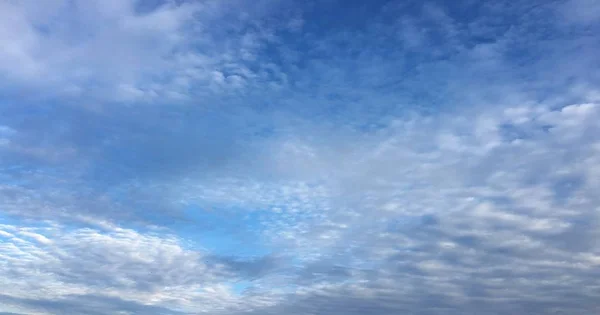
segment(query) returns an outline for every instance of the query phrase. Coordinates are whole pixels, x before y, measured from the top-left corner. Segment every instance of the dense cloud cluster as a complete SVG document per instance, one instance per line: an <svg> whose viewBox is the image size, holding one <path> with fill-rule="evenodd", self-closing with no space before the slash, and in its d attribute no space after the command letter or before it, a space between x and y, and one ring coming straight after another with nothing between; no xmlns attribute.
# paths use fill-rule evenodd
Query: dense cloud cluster
<svg viewBox="0 0 600 315"><path fill-rule="evenodd" d="M19 1L0 2L0 90L0 315L49 314L291 314L486 314L590 314L600 310L600 96L598 87L600 5L589 0L541 1L452 2L377 1L348 4L342 1L136 1Z"/></svg>

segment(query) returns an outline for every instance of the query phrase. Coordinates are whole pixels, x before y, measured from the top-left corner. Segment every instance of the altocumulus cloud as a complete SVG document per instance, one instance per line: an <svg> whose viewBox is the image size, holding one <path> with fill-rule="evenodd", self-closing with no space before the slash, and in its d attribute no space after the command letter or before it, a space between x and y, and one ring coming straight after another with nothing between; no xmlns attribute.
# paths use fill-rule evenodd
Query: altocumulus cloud
<svg viewBox="0 0 600 315"><path fill-rule="evenodd" d="M446 2L434 1L167 1L47 1L11 0L0 2L0 200L0 314L399 314L589 314L600 311L600 96L598 88L600 4L585 0L543 1Z"/></svg>

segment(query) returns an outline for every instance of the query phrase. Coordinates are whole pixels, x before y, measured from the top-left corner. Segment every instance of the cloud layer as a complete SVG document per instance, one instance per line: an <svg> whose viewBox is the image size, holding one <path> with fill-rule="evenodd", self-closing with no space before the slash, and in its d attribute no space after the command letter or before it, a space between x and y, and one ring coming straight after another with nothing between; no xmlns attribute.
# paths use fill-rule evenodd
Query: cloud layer
<svg viewBox="0 0 600 315"><path fill-rule="evenodd" d="M600 310L600 179L600 98L597 52L600 10L594 1L501 1L492 3L387 1L349 4L336 1L257 1L49 1L42 3L24 0L0 3L0 75L0 184L0 314L401 314L590 314Z"/></svg>

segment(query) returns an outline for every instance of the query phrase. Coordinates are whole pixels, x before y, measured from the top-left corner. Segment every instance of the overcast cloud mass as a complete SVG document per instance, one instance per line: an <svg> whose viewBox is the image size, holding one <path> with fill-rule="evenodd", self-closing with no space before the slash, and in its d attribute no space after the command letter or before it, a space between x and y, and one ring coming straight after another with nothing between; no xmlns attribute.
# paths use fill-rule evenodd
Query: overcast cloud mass
<svg viewBox="0 0 600 315"><path fill-rule="evenodd" d="M416 315L593 314L600 313L600 3L594 0L396 1L322 0L297 1L279 0L0 0L0 314L23 315L69 314L96 315L122 314L307 315Z"/></svg>

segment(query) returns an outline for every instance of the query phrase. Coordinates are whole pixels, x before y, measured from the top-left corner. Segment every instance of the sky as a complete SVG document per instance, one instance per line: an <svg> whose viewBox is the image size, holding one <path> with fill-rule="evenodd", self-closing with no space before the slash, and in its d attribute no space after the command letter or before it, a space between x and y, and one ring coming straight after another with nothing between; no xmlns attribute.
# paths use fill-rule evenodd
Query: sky
<svg viewBox="0 0 600 315"><path fill-rule="evenodd" d="M600 26L600 2L594 0L398 1L320 0L0 0L0 315L210 314L215 315L397 315L594 314L600 312Z"/></svg>

